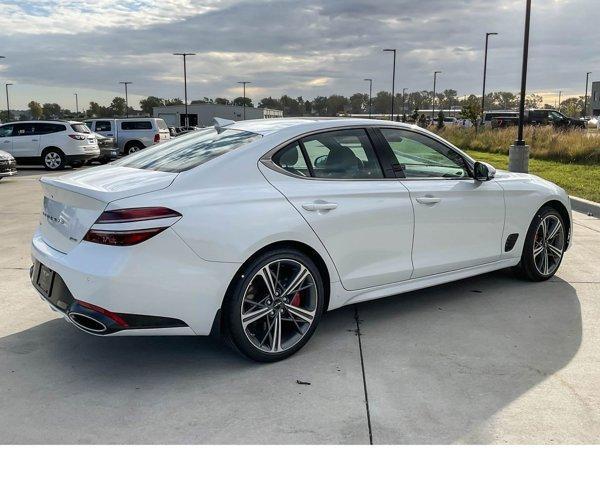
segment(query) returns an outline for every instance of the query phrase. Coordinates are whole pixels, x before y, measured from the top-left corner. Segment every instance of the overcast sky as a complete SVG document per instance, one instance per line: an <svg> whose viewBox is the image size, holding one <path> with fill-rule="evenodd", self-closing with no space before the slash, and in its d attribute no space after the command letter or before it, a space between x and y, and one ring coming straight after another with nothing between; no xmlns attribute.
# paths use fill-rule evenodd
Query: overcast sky
<svg viewBox="0 0 600 480"><path fill-rule="evenodd" d="M519 91L525 0L296 0L288 1L228 0L93 0L0 0L0 56L0 83L11 82L11 107L24 109L29 100L60 103L63 107L75 109L73 92L78 92L81 106L92 100L107 104L117 94L123 95L120 80L130 81L130 104L148 95L183 98L182 61L171 53L184 50L198 53L188 61L188 90L190 99L221 96L232 98L241 94L239 80L251 81L246 94L256 101L265 96L301 95L307 98L335 93L348 95L369 88L362 78L373 77L373 90L391 89L392 54L382 52L383 48L398 48L396 89L431 89L433 70L442 70L438 89L455 88L461 94L480 93L485 31L501 34L491 38L488 69L488 90ZM566 95L584 94L586 71L595 71L595 78L600 80L600 0L533 0L533 8L528 89L542 94L549 103L561 88ZM4 94L0 103L5 108Z"/></svg>

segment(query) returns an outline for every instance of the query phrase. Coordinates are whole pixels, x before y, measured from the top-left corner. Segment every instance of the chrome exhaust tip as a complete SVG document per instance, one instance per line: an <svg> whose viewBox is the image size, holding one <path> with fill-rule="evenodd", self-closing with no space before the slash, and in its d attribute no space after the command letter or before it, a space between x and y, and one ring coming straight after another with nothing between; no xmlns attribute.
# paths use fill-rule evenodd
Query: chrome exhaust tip
<svg viewBox="0 0 600 480"><path fill-rule="evenodd" d="M99 334L103 333L107 331L107 326L101 322L95 319L90 316L80 313L74 313L69 313L69 317L73 324L84 331Z"/></svg>

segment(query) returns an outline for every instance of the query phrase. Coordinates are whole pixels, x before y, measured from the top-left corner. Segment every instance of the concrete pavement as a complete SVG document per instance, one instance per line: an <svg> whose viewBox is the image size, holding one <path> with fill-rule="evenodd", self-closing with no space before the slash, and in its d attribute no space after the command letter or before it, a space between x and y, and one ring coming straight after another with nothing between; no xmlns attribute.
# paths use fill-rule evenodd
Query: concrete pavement
<svg viewBox="0 0 600 480"><path fill-rule="evenodd" d="M599 443L600 434L600 220L575 213L574 243L556 277L549 282L536 284L516 280L509 272L503 271L420 291L343 308L327 315L306 347L289 360L271 365L256 364L242 358L217 341L207 338L97 338L80 333L45 306L29 283L29 240L38 220L42 196L37 180L44 171L29 171L17 177L0 181L0 295L4 300L0 314L0 443L369 443L371 434L373 443Z"/></svg>

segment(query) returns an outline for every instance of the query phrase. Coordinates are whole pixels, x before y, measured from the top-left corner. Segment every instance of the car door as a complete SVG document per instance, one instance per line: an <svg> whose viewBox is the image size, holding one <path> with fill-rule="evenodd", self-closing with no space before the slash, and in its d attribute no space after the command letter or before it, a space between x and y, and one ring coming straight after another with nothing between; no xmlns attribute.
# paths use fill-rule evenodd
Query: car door
<svg viewBox="0 0 600 480"><path fill-rule="evenodd" d="M12 139L13 125L10 124L6 125L0 125L0 149L9 153L12 154Z"/></svg>
<svg viewBox="0 0 600 480"><path fill-rule="evenodd" d="M12 144L13 156L16 158L33 158L39 156L39 146L40 136L35 129L36 124L32 122L22 123L14 124L12 139Z"/></svg>
<svg viewBox="0 0 600 480"><path fill-rule="evenodd" d="M286 197L312 228L329 253L337 268L343 287L350 291L408 280L412 273L411 250L413 230L413 212L408 190L393 178L385 178L371 140L365 129L354 128L323 132L307 136L284 147L267 160L263 159L260 167L268 181Z"/></svg>
<svg viewBox="0 0 600 480"><path fill-rule="evenodd" d="M461 154L430 136L409 130L382 128L381 132L391 148L395 168L400 177L399 181L409 190L414 212L415 224L412 252L413 278L428 276L494 262L500 258L505 215L504 195L501 187L494 181L478 182L471 177L470 168Z"/></svg>

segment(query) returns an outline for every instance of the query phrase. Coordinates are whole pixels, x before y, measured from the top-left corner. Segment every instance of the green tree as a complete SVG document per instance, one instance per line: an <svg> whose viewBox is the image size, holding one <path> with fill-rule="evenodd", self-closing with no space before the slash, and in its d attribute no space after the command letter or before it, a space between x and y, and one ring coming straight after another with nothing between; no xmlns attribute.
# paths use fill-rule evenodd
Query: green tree
<svg viewBox="0 0 600 480"><path fill-rule="evenodd" d="M584 107L584 96L578 97L571 97L566 99L561 102L560 109L562 113L570 117L579 117L583 113Z"/></svg>
<svg viewBox="0 0 600 480"><path fill-rule="evenodd" d="M215 104L226 105L230 105L231 103L228 99L220 97L216 97L214 101L215 101Z"/></svg>
<svg viewBox="0 0 600 480"><path fill-rule="evenodd" d="M177 97L170 99L165 99L164 102L165 106L171 106L180 105L184 105L184 101L181 99Z"/></svg>
<svg viewBox="0 0 600 480"><path fill-rule="evenodd" d="M166 105L164 99L154 96L150 96L144 99L139 102L140 104L141 110L145 113L149 115L153 115L153 108L162 106Z"/></svg>
<svg viewBox="0 0 600 480"><path fill-rule="evenodd" d="M327 97L322 96L318 96L313 99L312 106L312 111L318 116L323 116L327 114Z"/></svg>
<svg viewBox="0 0 600 480"><path fill-rule="evenodd" d="M241 97L241 96L234 99L233 102L234 105L243 106L250 107L254 107L253 103L251 99L247 97Z"/></svg>
<svg viewBox="0 0 600 480"><path fill-rule="evenodd" d="M479 103L475 101L466 104L462 106L461 113L462 117L469 120L472 124L477 129L478 118L481 110Z"/></svg>
<svg viewBox="0 0 600 480"><path fill-rule="evenodd" d="M368 112L368 108L369 98L368 94L359 93L355 93L349 98L350 110L352 114L358 114Z"/></svg>
<svg viewBox="0 0 600 480"><path fill-rule="evenodd" d="M124 116L126 113L126 102L124 98L122 97L115 97L112 101L109 107L109 108L115 116Z"/></svg>
<svg viewBox="0 0 600 480"><path fill-rule="evenodd" d="M39 119L42 117L43 113L43 109L40 103L36 102L38 101L31 101L29 102L28 107L32 118L35 119Z"/></svg>
<svg viewBox="0 0 600 480"><path fill-rule="evenodd" d="M525 108L535 109L540 107L539 106L542 104L543 100L542 96L535 94L531 93L533 94L528 95L525 100Z"/></svg>
<svg viewBox="0 0 600 480"><path fill-rule="evenodd" d="M55 103L45 103L42 108L42 114L45 119L56 119L61 116L62 110L59 104Z"/></svg>
<svg viewBox="0 0 600 480"><path fill-rule="evenodd" d="M282 106L280 100L276 99L273 98L269 96L269 97L261 99L259 103L258 102L258 107L261 108L275 109L282 110Z"/></svg>

